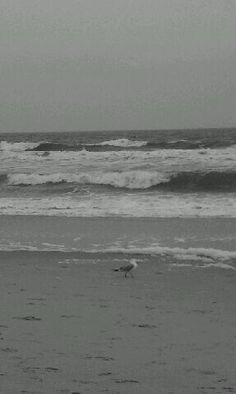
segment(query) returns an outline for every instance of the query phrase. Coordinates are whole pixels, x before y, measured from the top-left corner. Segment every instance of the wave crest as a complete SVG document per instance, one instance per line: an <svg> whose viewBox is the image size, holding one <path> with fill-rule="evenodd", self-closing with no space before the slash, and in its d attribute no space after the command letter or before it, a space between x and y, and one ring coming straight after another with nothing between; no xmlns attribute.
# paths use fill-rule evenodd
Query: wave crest
<svg viewBox="0 0 236 394"><path fill-rule="evenodd" d="M78 140L78 143L69 144L60 140L56 141L42 141L34 142L30 141L24 142L16 142L0 141L0 151L10 152L35 151L80 151L84 149L88 151L103 151L136 150L148 150L146 149L155 150L164 150L162 149L171 150L188 150L211 149L215 149L231 147L235 147L235 144L232 144L232 141L212 140L214 141L202 140L189 140L185 139L173 140L148 141L140 140L133 140L125 138L119 138L117 139L106 140L101 142L83 142Z"/></svg>
<svg viewBox="0 0 236 394"><path fill-rule="evenodd" d="M94 144L92 145L107 146L111 146L127 148L130 147L140 147L148 145L146 141L138 141L131 140L124 138L121 139L115 139L106 141L99 143Z"/></svg>
<svg viewBox="0 0 236 394"><path fill-rule="evenodd" d="M21 173L8 175L7 180L9 185L23 185L27 186L31 185L54 184L68 183L75 184L91 185L110 186L122 189L137 190L154 189L175 192L236 192L236 172L214 172L202 173L184 172L176 174L168 174L148 171L135 170L131 171L115 172L116 171L101 173L103 172L96 172L75 174L65 173L41 174L31 173L33 174L23 174ZM2 174L0 181L3 183L6 179L6 175Z"/></svg>
<svg viewBox="0 0 236 394"><path fill-rule="evenodd" d="M31 185L50 184L69 183L113 186L117 188L138 189L147 189L160 183L167 182L169 179L164 174L141 171L128 171L126 172L90 173L72 174L65 173L47 174L42 175L40 174L13 174L8 176L8 183L11 185Z"/></svg>
<svg viewBox="0 0 236 394"><path fill-rule="evenodd" d="M43 142L29 150L40 151L79 151L83 149L90 151L98 151L111 150L113 149L118 150L125 149L140 148L147 145L147 141L136 141L127 139L119 139L109 140L97 143L85 143L70 145L63 143L47 142Z"/></svg>
<svg viewBox="0 0 236 394"><path fill-rule="evenodd" d="M0 144L0 151L5 151L10 152L8 151L17 152L22 152L28 150L32 150L38 146L39 144L40 143L26 142L16 142L12 143L5 141L1 141Z"/></svg>

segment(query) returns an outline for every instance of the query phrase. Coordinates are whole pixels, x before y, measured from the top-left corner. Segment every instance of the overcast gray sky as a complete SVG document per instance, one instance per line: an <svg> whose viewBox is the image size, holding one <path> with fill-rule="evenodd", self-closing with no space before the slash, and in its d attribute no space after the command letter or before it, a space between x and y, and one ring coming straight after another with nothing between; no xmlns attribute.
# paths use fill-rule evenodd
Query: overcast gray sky
<svg viewBox="0 0 236 394"><path fill-rule="evenodd" d="M0 131L132 129L220 127L236 126L236 0L0 0Z"/></svg>

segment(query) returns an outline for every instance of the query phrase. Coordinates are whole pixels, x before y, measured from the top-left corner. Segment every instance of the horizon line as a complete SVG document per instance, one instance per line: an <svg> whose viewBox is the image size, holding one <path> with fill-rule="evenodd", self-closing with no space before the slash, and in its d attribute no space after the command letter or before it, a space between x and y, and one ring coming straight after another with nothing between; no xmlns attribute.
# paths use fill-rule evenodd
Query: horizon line
<svg viewBox="0 0 236 394"><path fill-rule="evenodd" d="M119 133L120 132L142 132L146 131L149 132L176 131L185 131L190 130L188 131L213 130L218 130L222 129L227 130L232 129L236 129L236 126L222 126L218 127L203 127L195 128L197 127L191 128L186 127L184 128L164 128L158 129L154 128L146 129L115 129L85 130L40 130L42 131L37 130L31 131L16 131L12 130L8 131L4 131L0 130L0 134L12 134L19 133L23 134L32 133L67 133L65 132L72 133L90 133L115 132Z"/></svg>

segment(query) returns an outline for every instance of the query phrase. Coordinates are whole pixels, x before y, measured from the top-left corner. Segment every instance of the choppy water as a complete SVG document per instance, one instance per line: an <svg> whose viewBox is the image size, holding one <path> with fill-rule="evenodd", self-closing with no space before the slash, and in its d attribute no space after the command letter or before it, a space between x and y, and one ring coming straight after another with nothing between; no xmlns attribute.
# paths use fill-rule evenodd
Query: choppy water
<svg viewBox="0 0 236 394"><path fill-rule="evenodd" d="M236 128L226 130L177 130L169 132L146 131L140 132L111 132L71 133L0 134L0 214L23 214L69 216L122 216L145 217L194 217L215 216L236 217Z"/></svg>

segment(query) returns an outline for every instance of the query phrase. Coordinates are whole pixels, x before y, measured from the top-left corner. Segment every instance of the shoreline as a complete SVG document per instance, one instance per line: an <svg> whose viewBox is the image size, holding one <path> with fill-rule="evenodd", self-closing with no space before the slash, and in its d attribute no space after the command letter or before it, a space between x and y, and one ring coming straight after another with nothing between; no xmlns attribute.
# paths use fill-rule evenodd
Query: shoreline
<svg viewBox="0 0 236 394"><path fill-rule="evenodd" d="M223 218L197 218L193 219L187 218L119 218L115 217L101 218L77 218L42 216L7 216L0 216L0 250L36 250L69 251L93 251L98 252L107 251L135 252L148 250L152 253L156 252L161 253L161 249L197 249L201 250L208 249L236 252L236 218L227 219Z"/></svg>

